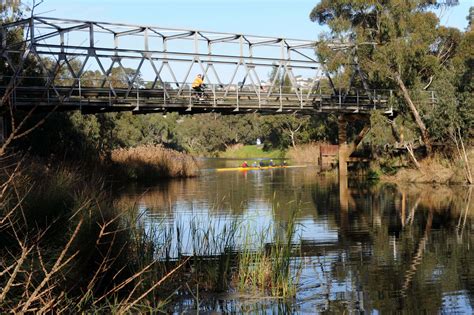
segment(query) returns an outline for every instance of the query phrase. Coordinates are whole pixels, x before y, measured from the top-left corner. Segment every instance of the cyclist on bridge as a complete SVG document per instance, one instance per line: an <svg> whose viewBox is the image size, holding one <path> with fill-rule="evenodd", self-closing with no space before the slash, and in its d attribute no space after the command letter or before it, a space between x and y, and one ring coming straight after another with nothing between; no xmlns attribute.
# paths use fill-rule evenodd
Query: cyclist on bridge
<svg viewBox="0 0 474 315"><path fill-rule="evenodd" d="M198 74L194 80L192 84L192 88L194 92L198 95L200 99L202 99L204 95L204 90L205 84L204 86L203 76L200 74Z"/></svg>

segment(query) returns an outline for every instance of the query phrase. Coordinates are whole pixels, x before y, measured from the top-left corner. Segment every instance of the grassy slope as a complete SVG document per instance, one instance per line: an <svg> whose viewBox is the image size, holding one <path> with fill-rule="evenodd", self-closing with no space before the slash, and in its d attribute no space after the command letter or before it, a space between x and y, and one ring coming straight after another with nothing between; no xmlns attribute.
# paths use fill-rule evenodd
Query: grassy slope
<svg viewBox="0 0 474 315"><path fill-rule="evenodd" d="M235 158L239 159L258 158L285 158L285 152L280 150L274 150L264 151L261 146L257 147L256 145L247 145L236 149L227 150L227 151L220 154L219 157L224 158Z"/></svg>

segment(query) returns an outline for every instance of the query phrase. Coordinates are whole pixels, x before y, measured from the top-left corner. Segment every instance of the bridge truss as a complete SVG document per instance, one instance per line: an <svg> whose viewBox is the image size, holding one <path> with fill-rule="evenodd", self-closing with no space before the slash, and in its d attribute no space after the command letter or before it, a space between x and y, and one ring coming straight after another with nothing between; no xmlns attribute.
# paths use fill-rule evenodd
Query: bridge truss
<svg viewBox="0 0 474 315"><path fill-rule="evenodd" d="M389 100L392 92L379 90L337 89L315 53L316 41L192 30L40 17L36 17L0 26L1 46L0 57L7 70L0 79L0 93L3 105L9 103L17 109L27 109L35 107L47 110L81 110L86 113L117 111L131 111L135 113L165 112L174 111L185 113L217 112L228 114L253 112L272 113L291 113L296 112L310 114L320 112L353 113L367 113L375 109L380 109L390 113L392 109ZM190 84L197 73L204 74L206 86L205 95L201 97L193 94ZM23 39L11 42L9 33L19 28L23 30ZM334 44L333 49L346 49L348 45ZM39 68L40 74L34 71Z"/></svg>

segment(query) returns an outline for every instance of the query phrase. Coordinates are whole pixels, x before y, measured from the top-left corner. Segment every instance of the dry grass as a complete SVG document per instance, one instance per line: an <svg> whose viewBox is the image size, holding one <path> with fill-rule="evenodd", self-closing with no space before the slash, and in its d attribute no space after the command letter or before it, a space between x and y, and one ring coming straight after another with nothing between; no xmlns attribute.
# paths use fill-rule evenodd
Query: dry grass
<svg viewBox="0 0 474 315"><path fill-rule="evenodd" d="M129 177L139 179L166 178L193 177L197 175L198 171L198 166L194 158L184 153L179 152L159 146L141 146L136 148L120 149L114 150L111 155L112 161L126 170Z"/></svg>
<svg viewBox="0 0 474 315"><path fill-rule="evenodd" d="M175 225L170 231L166 225L147 230L141 213L135 208L124 209L117 207L107 195L103 181L95 178L98 172L81 173L81 167L61 164L46 166L30 161L19 164L11 163L11 167L3 167L4 175L0 175L0 242L0 313L154 313L167 310L164 304L172 301L175 292L186 292L196 287L210 291L221 292L233 287L232 279L239 279L236 273L247 271L246 277L240 277L241 283L252 284L257 289L281 298L294 297L297 277L290 265L292 258L294 223L289 224L285 237L278 237L269 252L263 244L257 252L243 251L252 255L238 256L237 236L242 226L239 221L229 221L223 229L220 221L212 223L206 228L197 220L192 220L188 226ZM189 230L192 242L192 258L180 254L183 231ZM178 253L176 258L166 253ZM256 260L261 262L255 270ZM290 222L295 222L292 215ZM176 239L176 244L170 241Z"/></svg>
<svg viewBox="0 0 474 315"><path fill-rule="evenodd" d="M287 157L292 160L293 163L298 164L304 164L308 163L310 164L317 165L320 154L320 146L326 143L311 142L307 144L299 145L295 148L290 148L287 153Z"/></svg>
<svg viewBox="0 0 474 315"><path fill-rule="evenodd" d="M384 176L383 179L390 182L422 183L450 184L459 183L466 183L465 175L461 166L457 161L452 161L435 156L436 157L424 159L420 163L420 169L402 169L393 176Z"/></svg>
<svg viewBox="0 0 474 315"><path fill-rule="evenodd" d="M61 165L41 168L38 163L30 160L21 162L7 161L10 166L0 159L0 168L5 173L1 175L0 214L0 313L117 313L158 311L166 297L159 296L165 281L185 265L183 261L163 267L153 256L154 246L134 212L115 208L104 193L103 182L96 180L94 175L79 173L80 167Z"/></svg>

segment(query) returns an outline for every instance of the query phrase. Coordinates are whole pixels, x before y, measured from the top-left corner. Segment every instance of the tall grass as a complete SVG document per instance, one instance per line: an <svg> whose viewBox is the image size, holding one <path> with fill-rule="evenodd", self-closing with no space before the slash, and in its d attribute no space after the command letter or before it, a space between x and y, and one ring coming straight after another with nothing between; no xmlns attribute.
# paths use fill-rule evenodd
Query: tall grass
<svg viewBox="0 0 474 315"><path fill-rule="evenodd" d="M300 164L309 164L318 165L319 163L320 150L320 146L325 143L312 142L305 144L299 145L294 148L293 147L289 148L287 154L287 158L291 159L293 163Z"/></svg>
<svg viewBox="0 0 474 315"><path fill-rule="evenodd" d="M257 243L255 243L255 237L248 237L252 234L247 233L245 244L239 255L239 260L238 271L236 274L236 281L237 287L240 291L248 293L257 293L285 299L295 297L300 273L302 269L301 261L292 266L294 252L299 248L294 246L294 240L296 229L296 215L297 211L292 211L290 218L287 223L284 233L280 233L270 226L266 229L262 230L257 236ZM266 244L265 240L272 232L275 235L274 244ZM257 249L255 244L259 244Z"/></svg>
<svg viewBox="0 0 474 315"><path fill-rule="evenodd" d="M182 262L176 262L172 268L162 269L154 257L155 248L148 235L129 211L114 208L100 178L81 174L78 167L63 165L45 167L34 161L23 162L21 167L3 167L5 174L2 179L0 224L0 312L36 312L118 312L158 310L164 299L157 289L182 266Z"/></svg>
<svg viewBox="0 0 474 315"><path fill-rule="evenodd" d="M285 298L295 296L297 274L291 264L294 251L295 215L290 218L284 233L271 225L257 235L239 220L202 220L195 218L187 222L148 224L145 216L134 208L118 208L108 196L107 189L100 177L82 174L80 167L61 164L45 167L40 163L29 161L26 166L5 168L0 193L0 309L1 313L20 312L128 313L167 311L167 304L182 295L198 295L194 288L214 292L233 290L248 291L252 288L263 293ZM272 243L267 240L270 231L274 234ZM247 240L242 247L241 239Z"/></svg>
<svg viewBox="0 0 474 315"><path fill-rule="evenodd" d="M127 176L131 178L143 180L159 178L168 178L189 177L196 176L198 172L198 166L194 158L184 153L179 152L159 146L146 145L137 147L124 149L119 149L112 151L111 156L112 161L122 169L126 171Z"/></svg>

